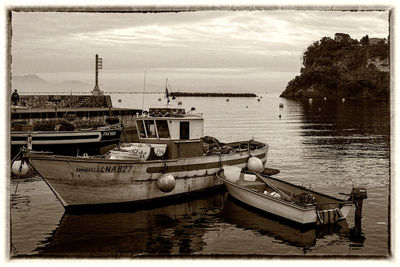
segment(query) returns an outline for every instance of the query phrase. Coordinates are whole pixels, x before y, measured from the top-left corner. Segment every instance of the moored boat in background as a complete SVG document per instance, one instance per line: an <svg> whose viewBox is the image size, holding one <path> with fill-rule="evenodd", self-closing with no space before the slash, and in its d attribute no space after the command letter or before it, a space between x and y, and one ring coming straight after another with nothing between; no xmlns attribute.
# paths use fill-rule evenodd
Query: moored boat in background
<svg viewBox="0 0 400 267"><path fill-rule="evenodd" d="M30 131L25 129L23 130L15 130L11 131L11 154L13 158L20 150L21 146L27 146L29 137L32 139L32 149L36 151L54 152L55 154L62 155L82 155L86 154L91 155L98 155L102 154L102 148L112 145L116 145L120 143L121 134L123 131L123 126L119 124L114 124L90 128L67 130L43 130L35 131L32 126Z"/></svg>

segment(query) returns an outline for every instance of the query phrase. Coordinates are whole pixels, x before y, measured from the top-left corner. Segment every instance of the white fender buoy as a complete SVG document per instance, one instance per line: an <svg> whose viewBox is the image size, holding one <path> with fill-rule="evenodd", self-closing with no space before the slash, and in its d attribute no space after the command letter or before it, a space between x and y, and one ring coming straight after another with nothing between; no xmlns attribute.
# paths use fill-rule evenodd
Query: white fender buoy
<svg viewBox="0 0 400 267"><path fill-rule="evenodd" d="M262 163L261 159L260 159L256 157L250 157L247 163L247 166L248 170L254 172L259 173L263 171L264 169L263 163Z"/></svg>
<svg viewBox="0 0 400 267"><path fill-rule="evenodd" d="M12 170L13 174L17 175L18 176L22 176L27 175L29 171L29 167L27 163L28 162L23 161L23 163L21 160L17 160L13 162L12 166Z"/></svg>
<svg viewBox="0 0 400 267"><path fill-rule="evenodd" d="M166 193L172 191L175 187L176 182L174 176L170 174L164 174L160 176L157 181L157 186L159 189L161 191Z"/></svg>

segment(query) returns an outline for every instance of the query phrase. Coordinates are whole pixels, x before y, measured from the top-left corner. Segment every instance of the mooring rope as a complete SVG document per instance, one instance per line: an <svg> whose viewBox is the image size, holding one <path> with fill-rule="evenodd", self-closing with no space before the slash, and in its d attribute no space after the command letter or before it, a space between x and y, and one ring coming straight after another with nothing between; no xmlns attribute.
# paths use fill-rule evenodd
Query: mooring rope
<svg viewBox="0 0 400 267"><path fill-rule="evenodd" d="M13 159L12 158L11 165L12 165L16 159L20 156L21 151L21 149Z"/></svg>
<svg viewBox="0 0 400 267"><path fill-rule="evenodd" d="M223 153L219 152L219 159L220 167L220 171L222 168L222 154Z"/></svg>

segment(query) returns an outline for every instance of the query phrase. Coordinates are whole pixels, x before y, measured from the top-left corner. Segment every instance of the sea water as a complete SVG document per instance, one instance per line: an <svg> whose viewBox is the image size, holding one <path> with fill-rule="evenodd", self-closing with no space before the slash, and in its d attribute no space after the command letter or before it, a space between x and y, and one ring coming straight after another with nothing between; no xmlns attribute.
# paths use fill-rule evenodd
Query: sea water
<svg viewBox="0 0 400 267"><path fill-rule="evenodd" d="M15 195L11 196L10 213L10 256L87 257L188 256L204 255L211 256L278 256L282 257L303 256L388 256L390 235L389 215L390 191L390 107L388 102L347 100L343 102L331 99L307 101L295 101L280 98L276 95L265 94L260 98L229 98L229 102L223 97L184 97L173 100L169 104L189 110L193 107L205 117L205 135L213 136L223 142L254 139L269 144L268 166L281 170L276 177L340 198L345 198L340 193L349 193L353 186L362 186L368 189L368 199L364 200L361 237L351 236L351 230L354 225L354 208L350 212L348 219L340 224L308 229L303 229L268 215L259 213L235 201L223 191L174 204L142 210L104 213L64 214L64 210L53 193L39 177L11 181L10 193ZM147 95L143 98L139 95L112 95L114 106L137 108L161 107L166 106L166 100L162 94Z"/></svg>

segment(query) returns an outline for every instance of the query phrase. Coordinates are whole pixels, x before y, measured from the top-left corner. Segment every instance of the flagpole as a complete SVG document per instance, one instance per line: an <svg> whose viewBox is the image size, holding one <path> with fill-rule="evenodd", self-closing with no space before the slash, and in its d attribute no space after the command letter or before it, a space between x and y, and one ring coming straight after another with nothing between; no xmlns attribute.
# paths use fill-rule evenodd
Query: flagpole
<svg viewBox="0 0 400 267"><path fill-rule="evenodd" d="M168 77L166 80L165 92L167 100L167 101L166 107L168 107L169 102L170 102L169 98L168 85Z"/></svg>

